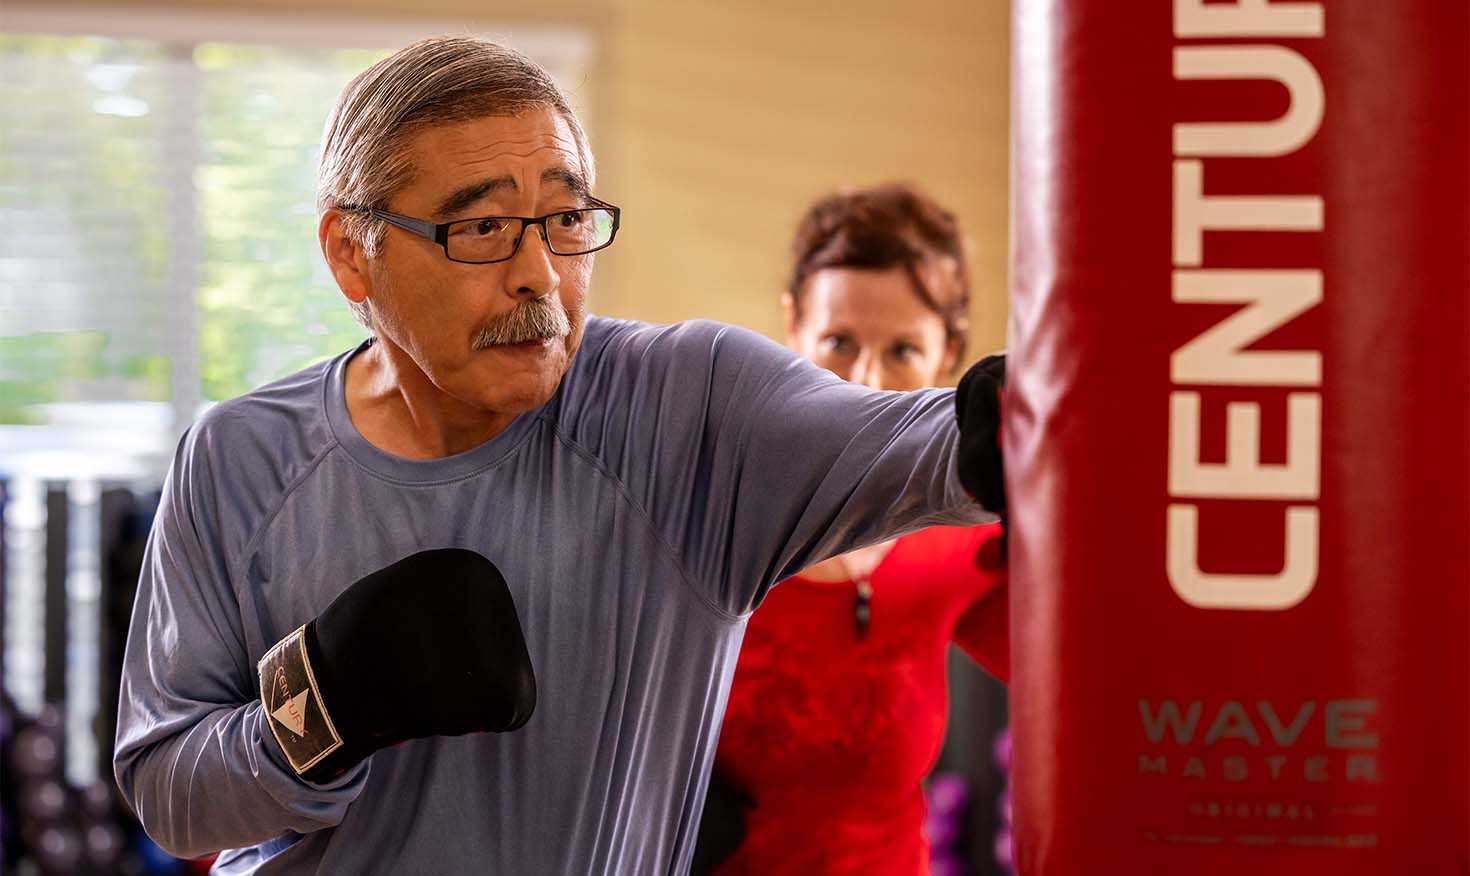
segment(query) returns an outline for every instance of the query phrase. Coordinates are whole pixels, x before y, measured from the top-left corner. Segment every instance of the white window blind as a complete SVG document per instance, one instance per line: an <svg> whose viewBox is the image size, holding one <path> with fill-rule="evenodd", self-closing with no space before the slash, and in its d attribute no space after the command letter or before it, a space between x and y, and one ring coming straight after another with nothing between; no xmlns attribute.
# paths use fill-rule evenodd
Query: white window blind
<svg viewBox="0 0 1470 876"><path fill-rule="evenodd" d="M0 421L45 422L43 402L168 401L170 342L180 334L166 296L171 260L169 212L172 185L168 173L180 158L169 148L190 134L166 131L167 125L190 124L166 111L187 66L158 45L87 38L2 36L0 46L0 285Z"/></svg>

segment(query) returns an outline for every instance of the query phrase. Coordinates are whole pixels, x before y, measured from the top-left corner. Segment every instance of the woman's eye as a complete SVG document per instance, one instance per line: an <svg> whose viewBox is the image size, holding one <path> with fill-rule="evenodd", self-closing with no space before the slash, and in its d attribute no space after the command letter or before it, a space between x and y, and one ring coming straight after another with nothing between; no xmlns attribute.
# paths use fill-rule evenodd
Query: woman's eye
<svg viewBox="0 0 1470 876"><path fill-rule="evenodd" d="M476 234L488 236L498 233L504 228L504 221L493 218L479 220L474 224L473 229Z"/></svg>
<svg viewBox="0 0 1470 876"><path fill-rule="evenodd" d="M563 227L572 227L578 225L583 221L581 213L575 212L570 213L563 213L558 216L556 221Z"/></svg>
<svg viewBox="0 0 1470 876"><path fill-rule="evenodd" d="M838 353L845 352L851 347L851 341L847 337L839 335L830 335L822 339L821 343L822 349L829 353Z"/></svg>
<svg viewBox="0 0 1470 876"><path fill-rule="evenodd" d="M919 355L920 351L918 347L912 344L905 342L901 342L892 347L892 353L896 358L906 360Z"/></svg>

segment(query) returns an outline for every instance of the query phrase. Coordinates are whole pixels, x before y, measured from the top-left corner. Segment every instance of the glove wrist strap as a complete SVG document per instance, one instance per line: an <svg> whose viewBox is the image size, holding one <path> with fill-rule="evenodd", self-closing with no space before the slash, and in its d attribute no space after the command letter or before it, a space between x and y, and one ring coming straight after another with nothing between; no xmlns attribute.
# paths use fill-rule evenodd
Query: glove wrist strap
<svg viewBox="0 0 1470 876"><path fill-rule="evenodd" d="M343 747L343 741L325 706L307 648L307 626L303 625L274 645L257 663L261 698L267 722L294 771L300 776Z"/></svg>

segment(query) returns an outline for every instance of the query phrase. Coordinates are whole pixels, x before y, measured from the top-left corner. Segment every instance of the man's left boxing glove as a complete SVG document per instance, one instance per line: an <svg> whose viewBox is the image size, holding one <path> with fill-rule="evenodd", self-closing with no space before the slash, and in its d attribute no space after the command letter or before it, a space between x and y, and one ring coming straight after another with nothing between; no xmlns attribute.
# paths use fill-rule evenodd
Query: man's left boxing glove
<svg viewBox="0 0 1470 876"><path fill-rule="evenodd" d="M1003 515L1007 509L1000 437L1002 393L1004 389L1006 357L1002 354L988 356L971 366L959 382L955 396L956 415L960 433L957 462L959 479L966 490L986 510Z"/></svg>
<svg viewBox="0 0 1470 876"><path fill-rule="evenodd" d="M748 812L756 806L755 801L716 768L711 775L697 835L695 849L689 876L710 876L735 854L746 837Z"/></svg>
<svg viewBox="0 0 1470 876"><path fill-rule="evenodd" d="M414 738L482 732L510 732L527 723L537 702L534 674L513 599L499 570L483 556L463 549L438 549L413 554L350 585L315 618L275 644L257 663L261 697L269 725L295 772L307 782L325 783L380 749Z"/></svg>

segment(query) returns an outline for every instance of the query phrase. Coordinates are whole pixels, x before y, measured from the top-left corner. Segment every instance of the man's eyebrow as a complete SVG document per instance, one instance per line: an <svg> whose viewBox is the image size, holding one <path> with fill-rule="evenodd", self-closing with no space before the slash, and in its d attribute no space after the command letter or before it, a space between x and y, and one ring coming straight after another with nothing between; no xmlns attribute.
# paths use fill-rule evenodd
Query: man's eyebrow
<svg viewBox="0 0 1470 876"><path fill-rule="evenodd" d="M503 190L515 191L519 188L514 178L509 175L501 175L476 182L462 187L443 199L435 209L433 215L437 217L447 217L455 215L477 201Z"/></svg>
<svg viewBox="0 0 1470 876"><path fill-rule="evenodd" d="M503 191L518 191L518 185L511 175L501 175L476 182L460 188L442 200L432 214L436 217L452 217L478 201ZM569 190L580 202L590 199L590 188L582 175L566 168L552 168L542 172L541 183L559 183Z"/></svg>
<svg viewBox="0 0 1470 876"><path fill-rule="evenodd" d="M548 169L541 174L541 183L560 183L568 189L572 195L584 202L591 198L590 187L585 178L581 174L563 167Z"/></svg>

